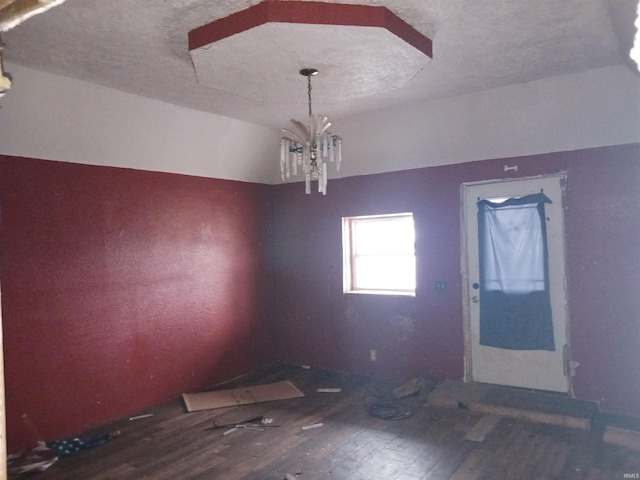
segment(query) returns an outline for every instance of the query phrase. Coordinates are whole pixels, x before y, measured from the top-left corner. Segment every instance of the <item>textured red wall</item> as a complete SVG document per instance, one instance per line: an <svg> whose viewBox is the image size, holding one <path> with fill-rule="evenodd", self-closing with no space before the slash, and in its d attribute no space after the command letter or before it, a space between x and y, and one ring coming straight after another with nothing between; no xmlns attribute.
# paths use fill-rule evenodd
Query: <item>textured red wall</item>
<svg viewBox="0 0 640 480"><path fill-rule="evenodd" d="M57 439L177 396L184 391L196 391L254 368L267 358L262 269L264 224L269 212L270 187L229 181L0 156L0 228L2 300L9 451L15 451L40 440Z"/></svg>
<svg viewBox="0 0 640 480"><path fill-rule="evenodd" d="M273 245L270 254L274 276L278 280L272 319L280 340L279 352L286 361L327 366L338 369L406 378L427 371L449 379L463 378L463 345L460 237L460 186L464 182L506 178L504 166L518 165L517 178L566 171L568 176L566 196L566 234L570 323L573 358L581 363L573 384L579 398L601 400L602 409L640 415L640 296L637 291L640 286L640 187L640 144L524 157L491 160L329 181L328 196L304 196L301 184L281 185L276 190ZM341 216L414 212L417 240L417 293L415 298L342 294ZM447 292L435 291L435 280L447 281ZM370 348L377 349L378 361L372 364L368 357Z"/></svg>

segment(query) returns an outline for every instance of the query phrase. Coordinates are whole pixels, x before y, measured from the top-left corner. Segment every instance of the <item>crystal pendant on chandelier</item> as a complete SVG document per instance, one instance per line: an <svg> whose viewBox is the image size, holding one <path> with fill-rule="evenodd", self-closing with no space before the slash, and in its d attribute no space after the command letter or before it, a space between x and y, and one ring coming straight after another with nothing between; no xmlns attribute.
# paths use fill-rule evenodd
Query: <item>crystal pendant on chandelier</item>
<svg viewBox="0 0 640 480"><path fill-rule="evenodd" d="M305 178L305 194L311 194L311 180L317 180L319 192L326 196L327 188L327 162L334 163L339 171L342 158L342 138L327 131L331 125L327 116L314 115L312 111L311 92L311 77L318 73L317 69L306 68L301 70L300 74L307 77L308 85L308 120L307 125L299 121L291 119L291 128L282 130L283 134L280 144L280 164L282 180L287 180L298 175L299 169Z"/></svg>

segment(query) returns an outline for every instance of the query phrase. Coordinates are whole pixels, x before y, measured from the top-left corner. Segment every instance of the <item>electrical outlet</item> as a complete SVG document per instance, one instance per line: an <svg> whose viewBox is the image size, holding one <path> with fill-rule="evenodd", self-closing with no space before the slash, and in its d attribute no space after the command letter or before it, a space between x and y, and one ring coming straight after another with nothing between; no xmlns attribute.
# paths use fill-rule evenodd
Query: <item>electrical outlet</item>
<svg viewBox="0 0 640 480"><path fill-rule="evenodd" d="M373 349L370 349L369 353L370 361L372 362L376 362L377 360L377 350Z"/></svg>

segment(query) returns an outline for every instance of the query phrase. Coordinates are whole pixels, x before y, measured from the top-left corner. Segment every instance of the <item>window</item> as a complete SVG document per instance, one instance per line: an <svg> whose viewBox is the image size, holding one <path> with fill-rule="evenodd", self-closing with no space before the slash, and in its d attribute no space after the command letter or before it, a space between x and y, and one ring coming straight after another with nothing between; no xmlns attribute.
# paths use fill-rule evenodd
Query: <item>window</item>
<svg viewBox="0 0 640 480"><path fill-rule="evenodd" d="M388 215L349 217L343 217L344 293L359 293L415 295L415 232L412 212Z"/></svg>

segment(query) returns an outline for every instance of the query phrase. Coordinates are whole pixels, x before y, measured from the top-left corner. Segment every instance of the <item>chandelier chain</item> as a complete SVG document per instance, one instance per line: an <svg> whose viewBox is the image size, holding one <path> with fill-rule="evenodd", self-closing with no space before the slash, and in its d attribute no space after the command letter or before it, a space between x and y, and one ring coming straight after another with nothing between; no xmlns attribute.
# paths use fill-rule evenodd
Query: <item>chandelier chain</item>
<svg viewBox="0 0 640 480"><path fill-rule="evenodd" d="M311 79L311 75L307 76L308 84L308 112L310 118L312 115L312 92Z"/></svg>

